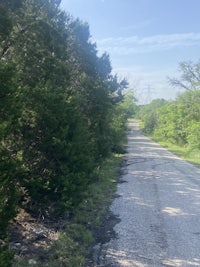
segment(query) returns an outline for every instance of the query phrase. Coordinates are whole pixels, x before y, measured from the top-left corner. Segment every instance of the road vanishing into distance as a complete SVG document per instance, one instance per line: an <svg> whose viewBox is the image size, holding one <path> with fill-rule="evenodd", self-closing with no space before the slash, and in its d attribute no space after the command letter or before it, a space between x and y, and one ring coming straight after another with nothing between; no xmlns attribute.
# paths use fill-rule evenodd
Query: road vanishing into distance
<svg viewBox="0 0 200 267"><path fill-rule="evenodd" d="M126 165L121 183L118 184L117 196L114 200L110 208L113 214L120 219L114 228L116 235L107 243L101 245L98 257L98 263L94 266L115 267L128 267L175 266L186 267L200 266L200 170L192 165L182 160L142 134L139 129L138 123L130 119L128 129L128 136Z"/></svg>

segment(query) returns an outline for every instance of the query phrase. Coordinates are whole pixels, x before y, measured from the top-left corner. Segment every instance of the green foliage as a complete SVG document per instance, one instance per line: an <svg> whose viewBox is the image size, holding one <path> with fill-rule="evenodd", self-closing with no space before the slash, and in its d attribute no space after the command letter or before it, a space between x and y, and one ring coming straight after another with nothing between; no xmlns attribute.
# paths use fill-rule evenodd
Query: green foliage
<svg viewBox="0 0 200 267"><path fill-rule="evenodd" d="M11 267L12 265L12 263L13 253L8 251L8 246L0 243L0 267ZM1 243L1 239L0 241Z"/></svg>
<svg viewBox="0 0 200 267"><path fill-rule="evenodd" d="M96 173L97 179L93 183L89 185L87 192L85 192L83 201L74 209L74 216L71 223L65 228L65 233L61 235L58 241L52 249L51 256L51 261L41 266L58 266L58 263L62 265L68 267L75 266L83 266L85 262L88 255L89 249L94 241L94 236L93 231L97 228L103 223L103 219L106 211L107 211L112 200L116 189L116 183L119 171L120 163L122 159L122 155L113 155L105 161L103 163Z"/></svg>
<svg viewBox="0 0 200 267"><path fill-rule="evenodd" d="M191 124L190 125L188 129L187 140L188 143L190 147L199 149L200 151L200 120L199 122L193 121L189 123Z"/></svg>
<svg viewBox="0 0 200 267"><path fill-rule="evenodd" d="M100 168L96 172L96 180L89 186L87 191L85 192L83 201L76 207L75 211L74 222L85 225L90 229L93 228L101 223L101 218L109 206L111 200L115 191L116 187L116 180L118 176L119 169L122 158L122 154L113 154L105 161L104 161Z"/></svg>
<svg viewBox="0 0 200 267"><path fill-rule="evenodd" d="M83 264L85 260L85 255L87 254L87 250L88 246L92 241L93 239L90 231L85 227L81 225L76 224L72 224L74 225L71 225L66 228L66 232L62 234L61 235L53 248L51 255L51 259L50 266L54 266L58 266L58 263L63 266L70 267L83 266ZM45 265L43 266L49 266L48 262L47 265L43 264Z"/></svg>
<svg viewBox="0 0 200 267"><path fill-rule="evenodd" d="M153 114L151 108L150 110L151 104L144 107L140 110L141 119L144 121L144 128L146 132L154 136L157 140L171 144L170 147L173 145L184 147L186 152L180 154L185 156L183 157L191 160L189 155L191 155L193 162L198 162L200 147L200 94L200 90L193 90L195 91L190 90L185 92L181 94L177 97L176 101L170 102L161 107L155 107ZM155 123L152 122L152 113L156 118Z"/></svg>
<svg viewBox="0 0 200 267"><path fill-rule="evenodd" d="M181 75L179 79L176 78L170 79L172 85L178 86L186 90L185 92L179 95L175 101L167 105L159 110L158 124L154 132L155 136L159 138L164 139L164 138L172 143L180 145L189 147L195 150L200 149L199 140L200 107L200 67L200 62L194 63L190 61L188 62L181 62L179 65Z"/></svg>
<svg viewBox="0 0 200 267"><path fill-rule="evenodd" d="M98 170L96 170L96 179L88 187L87 191L84 192L84 199L73 209L74 215L71 219L67 221L67 224L60 234L59 238L51 248L47 251L48 257L39 258L34 254L34 259L37 263L37 267L46 267L44 266L52 267L61 266L66 267L87 266L87 258L91 248L92 248L95 241L95 231L101 228L110 205L116 191L117 181L119 174L119 170L122 159L122 155L114 154L112 156L106 159ZM18 259L14 264L15 267L20 267L29 265L28 260L22 259Z"/></svg>
<svg viewBox="0 0 200 267"><path fill-rule="evenodd" d="M115 108L110 116L112 119L111 128L112 136L111 140L112 144L112 151L116 152L117 153L123 153L124 149L123 146L125 142L126 134L125 129L126 131L126 127L127 119L135 115L137 109L136 104L136 100L134 96L134 92L128 91L125 95L123 100L117 104L116 104Z"/></svg>
<svg viewBox="0 0 200 267"><path fill-rule="evenodd" d="M183 61L185 62L180 62L179 66L179 70L181 73L181 74L180 78L171 78L169 79L171 83L173 86L177 86L185 90L192 91L199 90L200 88L200 61L199 61L195 63L191 61Z"/></svg>
<svg viewBox="0 0 200 267"><path fill-rule="evenodd" d="M140 106L139 111L139 117L143 122L143 128L144 132L148 134L152 134L156 126L157 122L157 110L161 107L166 105L167 101L163 99L157 99L155 100L154 100L149 104L142 106Z"/></svg>
<svg viewBox="0 0 200 267"><path fill-rule="evenodd" d="M0 225L1 233L6 233L8 223L15 217L18 207L22 207L33 213L37 217L39 213L46 214L62 214L75 209L84 198L88 188L94 182L96 173L101 163L120 145L125 127L126 119L134 113L134 96L128 96L123 99L123 89L127 87L127 82L123 80L119 82L117 76L112 76L109 57L106 53L98 57L96 45L90 42L90 33L88 24L73 18L59 9L59 1L55 0L48 1L44 0L15 0L13 1L1 1L0 7L0 138L1 175L0 180Z"/></svg>
<svg viewBox="0 0 200 267"><path fill-rule="evenodd" d="M17 154L15 150L14 141L15 139L14 132L17 126L17 117L19 109L18 106L17 93L15 90L16 85L15 74L14 75L15 69L13 65L0 62L0 100L1 98L0 107L0 266L11 266L10 259L13 254L6 252L7 244L7 226L10 220L15 216L16 212L16 203L17 203L19 194L18 189L18 175L20 175L20 161Z"/></svg>

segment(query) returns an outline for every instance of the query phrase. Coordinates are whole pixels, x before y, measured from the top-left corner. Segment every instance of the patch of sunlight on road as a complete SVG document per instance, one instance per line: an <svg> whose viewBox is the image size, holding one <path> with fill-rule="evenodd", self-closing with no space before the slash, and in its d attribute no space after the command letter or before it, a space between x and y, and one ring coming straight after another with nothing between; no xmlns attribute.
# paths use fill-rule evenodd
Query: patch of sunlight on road
<svg viewBox="0 0 200 267"><path fill-rule="evenodd" d="M187 189L190 190L190 191L200 193L200 190L199 189L189 188ZM199 196L198 195L198 197L199 197Z"/></svg>
<svg viewBox="0 0 200 267"><path fill-rule="evenodd" d="M183 195L188 195L189 193L185 191L177 190L176 193Z"/></svg>
<svg viewBox="0 0 200 267"><path fill-rule="evenodd" d="M109 256L113 259L112 260L114 259L116 263L120 264L120 266L127 267L147 267L149 266L138 261L132 259L128 259L128 255L126 251L118 250L119 251L113 250L108 250L109 254L108 252Z"/></svg>
<svg viewBox="0 0 200 267"><path fill-rule="evenodd" d="M155 206L148 203L144 202L144 200L140 198L133 195L127 195L129 196L124 196L124 199L130 201L134 201L134 204L141 206L148 207L148 208L152 208Z"/></svg>
<svg viewBox="0 0 200 267"><path fill-rule="evenodd" d="M184 216L193 215L191 214L185 213L184 211L179 208L170 207L166 207L161 211L165 213L166 213L171 216Z"/></svg>
<svg viewBox="0 0 200 267"><path fill-rule="evenodd" d="M128 252L121 250L115 250L112 249L108 250L108 259L109 257L113 260L114 259L117 264L120 264L120 266L127 267L148 267L148 265L144 264L139 261L131 259L130 256L128 259Z"/></svg>
<svg viewBox="0 0 200 267"><path fill-rule="evenodd" d="M131 260L127 260L123 259L124 260L119 260L118 263L122 265L120 266L127 267L134 267L132 266L137 267L147 267L147 265L145 265L139 262L134 260L135 261Z"/></svg>
<svg viewBox="0 0 200 267"><path fill-rule="evenodd" d="M200 260L195 258L191 261L178 259L168 259L163 261L164 266L180 267L185 266L200 266Z"/></svg>

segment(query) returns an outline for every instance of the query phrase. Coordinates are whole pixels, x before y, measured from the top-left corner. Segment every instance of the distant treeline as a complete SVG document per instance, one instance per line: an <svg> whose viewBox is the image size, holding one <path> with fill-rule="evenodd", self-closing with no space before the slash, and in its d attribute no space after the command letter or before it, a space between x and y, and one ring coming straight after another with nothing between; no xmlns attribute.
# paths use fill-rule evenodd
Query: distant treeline
<svg viewBox="0 0 200 267"><path fill-rule="evenodd" d="M0 246L0 265L5 267L9 255L5 253L6 249L5 239L8 222L16 216L19 206L35 213L50 217L50 214L63 214L68 210L72 210L82 199L84 191L87 190L88 185L95 182L99 167L105 158L113 152L118 152L122 150L121 146L127 117L135 111L131 108L135 98L131 95L123 98L123 90L127 87L127 83L124 79L119 81L116 75L112 75L109 57L106 53L99 56L96 45L91 42L88 24L74 18L60 10L58 0L1 0L0 5Z"/></svg>
<svg viewBox="0 0 200 267"><path fill-rule="evenodd" d="M194 90L188 90L181 94L173 101L168 101L160 99L153 100L150 104L140 107L139 117L143 122L144 131L148 134L154 135L158 140L164 140L168 141L173 144L187 147L191 149L195 149L200 151L200 91L198 88Z"/></svg>

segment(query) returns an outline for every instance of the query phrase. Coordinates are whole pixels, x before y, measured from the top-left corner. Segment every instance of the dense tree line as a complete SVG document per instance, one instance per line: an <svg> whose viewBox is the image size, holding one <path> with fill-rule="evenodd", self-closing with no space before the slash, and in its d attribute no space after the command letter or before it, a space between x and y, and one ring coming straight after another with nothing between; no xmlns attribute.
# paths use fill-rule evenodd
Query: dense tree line
<svg viewBox="0 0 200 267"><path fill-rule="evenodd" d="M182 62L180 65L181 77L177 79L177 78L170 79L172 84L184 88L184 92L178 95L174 101L168 101L161 99L157 99L152 101L151 103L140 108L140 117L144 124L144 131L149 134L152 134L159 139L166 140L172 143L177 145L190 147L191 149L195 149L200 150L200 86L200 63Z"/></svg>
<svg viewBox="0 0 200 267"><path fill-rule="evenodd" d="M190 92L186 92L182 94L178 97L176 101L169 103L161 109L157 111L159 113L157 122L157 126L155 127L154 134L159 137L169 140L171 143L180 145L181 146L190 146L191 148L195 148L200 149L200 134L199 130L200 122L200 90Z"/></svg>
<svg viewBox="0 0 200 267"><path fill-rule="evenodd" d="M5 262L8 255L4 253L4 240L8 222L16 215L18 207L22 207L34 212L40 212L44 215L51 214L62 214L67 210L71 209L81 201L84 192L89 184L95 181L95 172L104 160L111 152L120 150L120 136L123 131L128 113L124 103L130 103L130 96L123 100L122 91L128 86L125 80L119 81L117 77L111 74L111 67L108 54L98 56L96 45L91 42L88 24L74 18L59 9L59 0L1 0L0 5L0 159L0 222L1 262Z"/></svg>
<svg viewBox="0 0 200 267"><path fill-rule="evenodd" d="M167 102L166 100L162 99L156 99L151 102L151 103L144 105L139 106L139 111L138 115L141 120L142 120L143 124L143 129L146 134L152 134L157 124L158 116L158 109L165 105Z"/></svg>

